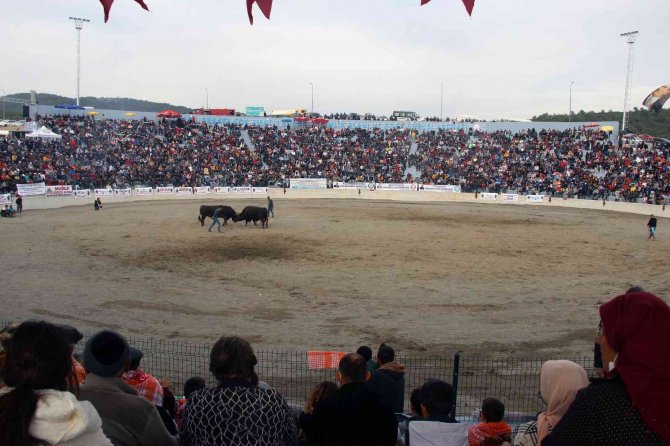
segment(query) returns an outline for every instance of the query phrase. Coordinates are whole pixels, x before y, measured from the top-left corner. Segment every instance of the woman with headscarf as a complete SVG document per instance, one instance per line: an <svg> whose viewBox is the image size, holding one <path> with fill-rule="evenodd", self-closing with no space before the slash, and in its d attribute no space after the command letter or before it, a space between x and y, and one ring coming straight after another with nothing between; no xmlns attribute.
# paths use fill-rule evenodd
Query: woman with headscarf
<svg viewBox="0 0 670 446"><path fill-rule="evenodd" d="M540 377L540 392L542 400L547 404L547 410L539 414L537 420L518 426L513 435L513 446L531 446L542 445L544 439L558 423L571 405L579 391L588 385L588 380L586 372L581 366L571 361L563 360L546 361L542 366Z"/></svg>
<svg viewBox="0 0 670 446"><path fill-rule="evenodd" d="M543 446L568 445L639 445L652 446L670 444L670 308L664 301L649 293L639 292L619 296L600 307L601 322L598 337L606 370L605 378L595 380L586 388L579 392L573 404L549 436L543 442Z"/></svg>

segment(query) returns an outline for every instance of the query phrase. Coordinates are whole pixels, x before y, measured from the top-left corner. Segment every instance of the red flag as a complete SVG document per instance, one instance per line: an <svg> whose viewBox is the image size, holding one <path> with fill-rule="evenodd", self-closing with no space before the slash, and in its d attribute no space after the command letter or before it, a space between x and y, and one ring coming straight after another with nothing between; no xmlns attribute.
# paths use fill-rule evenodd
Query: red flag
<svg viewBox="0 0 670 446"><path fill-rule="evenodd" d="M100 0L101 5L102 4L104 12L105 23L107 22L109 18L109 14L114 0ZM143 0L135 0L142 8L148 11L149 11L149 7L145 4Z"/></svg>
<svg viewBox="0 0 670 446"><path fill-rule="evenodd" d="M270 17L272 6L272 0L247 0L247 10L249 19L251 24L253 25L253 20L252 7L254 3L257 3L262 12L267 19L270 19Z"/></svg>
<svg viewBox="0 0 670 446"><path fill-rule="evenodd" d="M475 0L462 0L465 7L467 11L470 16L472 15L473 7L474 9ZM430 2L432 0L421 0L421 5L424 5Z"/></svg>

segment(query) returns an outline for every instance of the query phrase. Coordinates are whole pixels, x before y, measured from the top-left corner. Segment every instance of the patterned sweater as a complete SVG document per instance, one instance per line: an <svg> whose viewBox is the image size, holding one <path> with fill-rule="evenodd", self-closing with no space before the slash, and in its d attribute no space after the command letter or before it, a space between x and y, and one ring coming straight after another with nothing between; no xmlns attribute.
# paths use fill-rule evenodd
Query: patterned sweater
<svg viewBox="0 0 670 446"><path fill-rule="evenodd" d="M180 431L180 445L185 446L292 446L297 445L297 429L287 404L281 395L273 390L265 390L254 387L246 380L236 379L227 379L215 388L201 390L192 395L184 411Z"/></svg>

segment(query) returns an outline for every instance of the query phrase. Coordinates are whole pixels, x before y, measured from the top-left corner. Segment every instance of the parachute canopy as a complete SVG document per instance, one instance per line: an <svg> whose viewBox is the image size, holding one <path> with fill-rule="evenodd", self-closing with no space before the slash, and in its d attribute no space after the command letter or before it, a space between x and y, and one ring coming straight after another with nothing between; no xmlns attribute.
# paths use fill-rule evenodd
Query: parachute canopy
<svg viewBox="0 0 670 446"><path fill-rule="evenodd" d="M649 94L642 104L649 109L655 112L659 112L665 103L670 97L670 84L659 87L650 94Z"/></svg>

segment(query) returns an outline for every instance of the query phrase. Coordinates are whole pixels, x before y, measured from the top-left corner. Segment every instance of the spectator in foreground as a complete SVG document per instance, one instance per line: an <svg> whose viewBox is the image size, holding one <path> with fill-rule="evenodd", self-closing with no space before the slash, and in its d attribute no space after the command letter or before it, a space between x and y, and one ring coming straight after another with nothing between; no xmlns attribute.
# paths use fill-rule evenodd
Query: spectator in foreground
<svg viewBox="0 0 670 446"><path fill-rule="evenodd" d="M362 346L357 349L356 353L360 355L365 359L366 363L366 367L371 376L378 368L377 361L372 359L372 349L368 346Z"/></svg>
<svg viewBox="0 0 670 446"><path fill-rule="evenodd" d="M122 379L136 391L138 396L145 398L149 402L156 406L163 407L163 388L158 379L140 368L140 363L144 353L138 349L133 347L129 347L130 361L127 371L122 375Z"/></svg>
<svg viewBox="0 0 670 446"><path fill-rule="evenodd" d="M155 406L143 398L138 396L136 391L125 382L121 378L130 356L128 344L122 336L113 331L103 330L90 337L86 344L84 352L84 365L88 373L85 384L80 388L79 400L90 401L97 410L102 419L103 431L116 445L149 446L159 445L166 446L177 445L176 439L167 431Z"/></svg>
<svg viewBox="0 0 670 446"><path fill-rule="evenodd" d="M405 367L395 361L395 353L392 347L382 343L378 351L376 360L379 367L377 371L373 374L368 383L368 389L378 395L383 404L395 413L403 413L404 407Z"/></svg>
<svg viewBox="0 0 670 446"><path fill-rule="evenodd" d="M420 394L421 396L421 388L415 388L410 395L410 415L401 420L402 417L397 414L396 413L396 417L399 418L398 427L398 444L404 444L408 428L408 424L412 421L421 419L422 414L421 403Z"/></svg>
<svg viewBox="0 0 670 446"><path fill-rule="evenodd" d="M73 373L70 346L59 328L49 323L28 321L21 324L15 331L7 350L5 369L5 380L8 387L0 391L0 441L3 446L21 446L37 444L43 444L67 446L111 446L112 442L103 433L101 420L96 410L89 402L79 401L68 389L68 379Z"/></svg>
<svg viewBox="0 0 670 446"><path fill-rule="evenodd" d="M176 401L177 407L176 409L175 420L178 426L181 426L181 421L183 417L183 411L192 395L199 390L206 388L206 384L204 379L200 377L190 377L184 384L183 393L184 391L184 397Z"/></svg>
<svg viewBox="0 0 670 446"><path fill-rule="evenodd" d="M393 413L381 403L377 395L368 390L365 382L368 375L365 358L355 353L349 353L340 359L337 376L339 388L335 394L317 404L313 411L312 420L313 429L308 434L307 440L311 445L364 446L391 446L395 444L397 433L397 422Z"/></svg>
<svg viewBox="0 0 670 446"><path fill-rule="evenodd" d="M70 346L71 354L71 359L73 367L73 374L71 378L72 380L76 380L76 386L77 388L85 382L86 374L84 367L77 360L74 356L74 347L83 337L82 333L74 327L64 324L56 325L63 333L66 340ZM74 381L70 385L71 388L75 388Z"/></svg>
<svg viewBox="0 0 670 446"><path fill-rule="evenodd" d="M323 381L314 387L307 400L304 411L300 415L298 421L298 426L302 433L301 437L302 439L301 444L306 445L311 444L305 440L313 435L307 434L307 432L311 432L312 426L312 415L315 407L319 402L332 396L337 392L338 388L336 383L331 381Z"/></svg>
<svg viewBox="0 0 670 446"><path fill-rule="evenodd" d="M551 434L541 443L545 446L566 445L620 444L654 446L670 443L670 308L664 301L649 293L639 292L619 296L600 307L601 329L598 337L602 352L604 364L613 364L603 379L595 380L589 386L578 393L575 400Z"/></svg>
<svg viewBox="0 0 670 446"><path fill-rule="evenodd" d="M488 398L483 401L480 413L481 422L471 427L468 431L468 440L469 446L494 446L511 445L511 439L512 429L503 419L505 411L505 405L500 401L493 398Z"/></svg>
<svg viewBox="0 0 670 446"><path fill-rule="evenodd" d="M219 383L216 388L200 390L192 396L184 411L180 429L180 443L184 446L219 445L254 446L280 446L297 444L297 433L296 426L288 405L278 392L254 387L251 382L257 360L252 348L248 342L238 337L222 337L215 343L210 356L210 369Z"/></svg>
<svg viewBox="0 0 670 446"><path fill-rule="evenodd" d="M522 424L515 429L513 437L513 446L533 446L543 444L543 440L556 426L573 402L577 393L588 385L588 380L586 372L581 366L571 361L563 360L551 360L543 363L540 375L540 396L547 406L547 410L539 414L536 421Z"/></svg>

